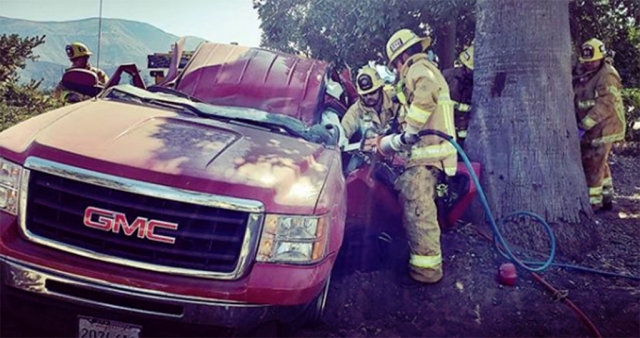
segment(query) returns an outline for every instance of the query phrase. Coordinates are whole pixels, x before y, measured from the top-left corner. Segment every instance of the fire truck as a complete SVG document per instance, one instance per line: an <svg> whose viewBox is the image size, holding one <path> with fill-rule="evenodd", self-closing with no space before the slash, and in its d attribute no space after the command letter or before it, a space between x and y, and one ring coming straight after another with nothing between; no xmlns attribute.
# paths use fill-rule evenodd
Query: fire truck
<svg viewBox="0 0 640 338"><path fill-rule="evenodd" d="M147 67L150 75L153 79L156 85L160 84L165 78L170 67L173 52L170 51L165 53L155 53L147 55ZM179 71L183 70L193 55L195 51L184 51L181 57L178 67Z"/></svg>

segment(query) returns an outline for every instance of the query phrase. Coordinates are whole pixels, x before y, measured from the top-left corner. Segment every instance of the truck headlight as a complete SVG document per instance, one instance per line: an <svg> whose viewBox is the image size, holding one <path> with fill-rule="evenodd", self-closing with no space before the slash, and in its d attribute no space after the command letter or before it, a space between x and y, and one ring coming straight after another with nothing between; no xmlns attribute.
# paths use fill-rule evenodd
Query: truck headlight
<svg viewBox="0 0 640 338"><path fill-rule="evenodd" d="M17 215L19 195L19 188L22 175L22 167L0 158L0 210L7 212L13 215Z"/></svg>
<svg viewBox="0 0 640 338"><path fill-rule="evenodd" d="M298 263L312 263L321 260L324 256L327 240L327 225L325 219L321 217L266 215L258 252L257 260L263 262Z"/></svg>

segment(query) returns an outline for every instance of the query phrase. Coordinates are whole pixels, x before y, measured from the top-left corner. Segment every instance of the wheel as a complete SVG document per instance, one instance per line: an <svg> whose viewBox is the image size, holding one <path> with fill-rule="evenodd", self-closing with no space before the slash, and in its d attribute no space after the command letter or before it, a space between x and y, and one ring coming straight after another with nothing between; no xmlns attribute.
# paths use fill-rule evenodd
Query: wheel
<svg viewBox="0 0 640 338"><path fill-rule="evenodd" d="M297 319L286 323L280 323L278 327L278 337L289 337L296 336L297 331L301 329L304 326L314 327L321 324L323 316L330 285L331 275L329 277L325 283L321 292L313 300L309 302L304 310Z"/></svg>
<svg viewBox="0 0 640 338"><path fill-rule="evenodd" d="M322 290L318 296L310 303L307 309L306 324L312 326L316 326L322 323L322 319L326 305L326 301L328 296L330 286L331 276L330 274Z"/></svg>

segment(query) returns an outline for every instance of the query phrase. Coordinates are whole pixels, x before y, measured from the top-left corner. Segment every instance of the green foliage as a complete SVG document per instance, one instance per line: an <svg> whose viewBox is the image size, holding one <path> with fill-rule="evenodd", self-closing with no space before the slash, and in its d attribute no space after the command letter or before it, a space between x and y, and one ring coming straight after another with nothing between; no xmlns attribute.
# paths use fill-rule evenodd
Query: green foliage
<svg viewBox="0 0 640 338"><path fill-rule="evenodd" d="M441 61L441 68L447 68L460 51L473 40L475 32L475 0L370 0L357 2L341 0L252 0L262 22L262 45L267 48L314 57L357 69L369 60L385 63L385 42L397 29L408 28L420 33L427 33L434 38L433 46ZM615 53L614 62L622 77L626 87L640 88L640 0L572 0L570 4L571 32L575 47L592 37L599 37ZM534 35L537 27L531 27L531 31Z"/></svg>
<svg viewBox="0 0 640 338"><path fill-rule="evenodd" d="M61 107L64 103L42 92L39 88L40 82L32 80L28 83L24 84L18 84L15 82L4 83L0 84L0 117L0 131L29 118L45 112L55 108Z"/></svg>
<svg viewBox="0 0 640 338"><path fill-rule="evenodd" d="M638 26L640 22L640 3L636 0L575 0L570 4L571 18L571 32L575 50L579 49L582 42L594 37L603 41L609 50L614 52L614 66L619 71L626 89L622 91L626 109L627 127L626 141L640 141L640 130L634 130L633 125L640 120L640 30Z"/></svg>
<svg viewBox="0 0 640 338"><path fill-rule="evenodd" d="M584 41L594 37L603 41L609 50L615 52L614 65L620 73L625 87L640 87L640 32L638 28L640 21L640 2L636 0L576 0L570 3L571 19L571 33L576 51Z"/></svg>
<svg viewBox="0 0 640 338"><path fill-rule="evenodd" d="M13 80L17 77L17 69L24 69L26 60L36 60L37 56L33 55L33 49L38 46L44 43L45 37L46 36L21 38L16 34L7 35L7 34L0 35L0 83Z"/></svg>
<svg viewBox="0 0 640 338"><path fill-rule="evenodd" d="M26 60L34 60L38 57L33 54L33 49L44 42L45 36L20 38L17 34L9 35L3 34L0 39L0 131L5 129L21 121L54 108L61 106L62 103L49 97L39 90L41 82L33 80L25 84L20 84L17 73L18 69L24 69Z"/></svg>
<svg viewBox="0 0 640 338"><path fill-rule="evenodd" d="M626 140L640 142L640 129L636 130L633 129L634 125L640 124L640 89L636 88L629 89L624 89L622 92L623 99L625 103L626 111L627 127Z"/></svg>
<svg viewBox="0 0 640 338"><path fill-rule="evenodd" d="M330 61L339 66L358 68L372 59L384 64L386 57L384 48L388 38L398 29L409 28L418 33L434 35L434 42L447 40L440 32L445 32L444 26L451 30L451 22L458 22L452 29L459 32L457 41L459 45L468 44L473 38L474 19L473 14L474 0L443 0L439 1L391 0L368 0L364 2L358 2L339 0L254 0L254 5L262 21L262 43L264 47L307 56ZM458 20L449 20L453 17Z"/></svg>

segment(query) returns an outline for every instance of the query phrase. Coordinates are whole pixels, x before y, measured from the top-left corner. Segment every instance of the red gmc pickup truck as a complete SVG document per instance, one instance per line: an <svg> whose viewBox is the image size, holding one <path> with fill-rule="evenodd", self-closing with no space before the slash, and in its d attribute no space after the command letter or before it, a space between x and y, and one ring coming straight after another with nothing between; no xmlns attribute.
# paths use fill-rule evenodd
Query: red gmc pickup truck
<svg viewBox="0 0 640 338"><path fill-rule="evenodd" d="M134 65L122 66L104 88L95 86L95 74L82 70L66 73L62 80L69 88L96 98L67 106L30 119L0 133L0 307L3 322L19 321L26 327L41 326L49 337L54 334L83 337L206 336L220 328L226 334L260 333L261 324L276 322L286 329L321 320L331 275L339 250L342 257L369 259L376 254L344 239L376 240L380 234L402 233L401 208L390 184L397 173L392 160L339 147L344 141L338 121L357 96L345 72L341 74L324 62L262 49L205 42L181 65L181 43L175 45L169 73L156 85L146 88ZM475 194L465 165L458 165L459 174L439 184L437 200L441 226L454 226ZM131 75L130 84L117 85L126 73Z"/></svg>
<svg viewBox="0 0 640 338"><path fill-rule="evenodd" d="M30 325L61 328L61 334L83 337L126 337L197 334L201 336L218 327L242 332L266 322L292 323L321 317L332 269L343 240L346 212L346 188L334 121L349 103L337 73L323 62L255 48L204 43L194 54L189 64L169 85L152 87L119 85L104 89L96 98L39 115L0 133L0 262L3 276L0 286L2 318L18 318Z"/></svg>

